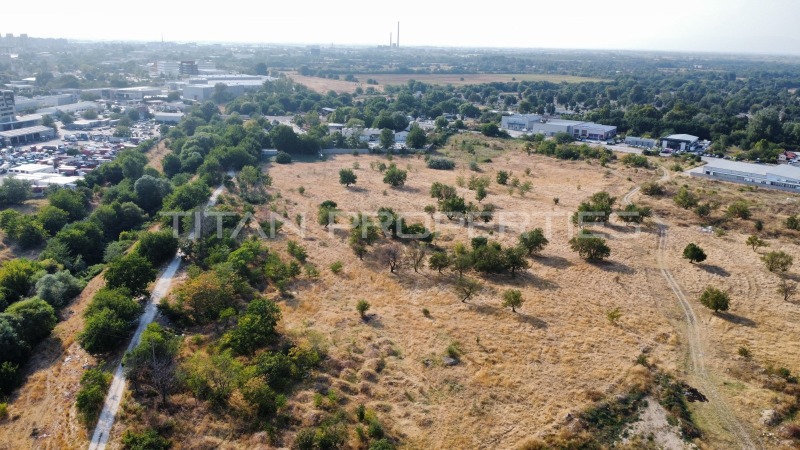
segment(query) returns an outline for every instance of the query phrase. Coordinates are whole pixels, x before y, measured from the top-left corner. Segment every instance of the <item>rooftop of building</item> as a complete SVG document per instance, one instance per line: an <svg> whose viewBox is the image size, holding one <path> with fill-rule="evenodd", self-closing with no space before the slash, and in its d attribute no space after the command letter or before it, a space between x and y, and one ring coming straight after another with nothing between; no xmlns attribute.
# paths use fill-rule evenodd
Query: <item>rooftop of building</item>
<svg viewBox="0 0 800 450"><path fill-rule="evenodd" d="M0 132L0 137L7 138L12 138L24 136L31 134L37 133L41 133L47 131L55 132L52 128L45 126L36 126L17 129Z"/></svg>
<svg viewBox="0 0 800 450"><path fill-rule="evenodd" d="M697 172L702 172L707 169L714 168L724 170L748 173L764 176L771 174L787 178L800 179L800 167L797 167L785 164L779 165L769 165L743 162L726 160L721 159L712 159L708 160L706 165L691 170Z"/></svg>
<svg viewBox="0 0 800 450"><path fill-rule="evenodd" d="M668 140L686 141L691 142L695 142L699 140L699 137L687 134L673 134L662 138Z"/></svg>

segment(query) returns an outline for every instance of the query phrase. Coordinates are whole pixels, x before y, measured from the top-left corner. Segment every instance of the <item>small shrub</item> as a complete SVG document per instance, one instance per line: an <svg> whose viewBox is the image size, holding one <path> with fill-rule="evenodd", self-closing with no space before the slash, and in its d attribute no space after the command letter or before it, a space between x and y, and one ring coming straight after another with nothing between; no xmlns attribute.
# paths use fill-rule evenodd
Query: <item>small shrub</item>
<svg viewBox="0 0 800 450"><path fill-rule="evenodd" d="M292 162L292 158L290 154L281 151L277 154L275 158L275 162L279 164L288 164Z"/></svg>
<svg viewBox="0 0 800 450"><path fill-rule="evenodd" d="M559 204L560 200L558 197L554 197L553 200L554 205L558 206L557 205Z"/></svg>
<svg viewBox="0 0 800 450"><path fill-rule="evenodd" d="M751 356L751 352L748 347L742 346L738 348L738 355L744 358L749 359Z"/></svg>
<svg viewBox="0 0 800 450"><path fill-rule="evenodd" d="M356 408L356 416L359 422L363 422L365 418L366 413L366 409L364 405L363 404L359 404Z"/></svg>
<svg viewBox="0 0 800 450"><path fill-rule="evenodd" d="M337 274L338 274L342 271L343 267L343 263L338 260L333 263L329 267L332 273Z"/></svg>
<svg viewBox="0 0 800 450"><path fill-rule="evenodd" d="M454 359L459 359L460 355L463 353L461 348L461 344L459 342L455 341L448 345L448 346L445 351L448 356Z"/></svg>
<svg viewBox="0 0 800 450"><path fill-rule="evenodd" d="M664 195L665 191L663 186L656 182L649 182L642 185L641 190L642 193L649 196L659 196Z"/></svg>
<svg viewBox="0 0 800 450"><path fill-rule="evenodd" d="M367 301L362 299L357 302L356 309L362 319L366 319L366 312L370 309L370 305Z"/></svg>
<svg viewBox="0 0 800 450"><path fill-rule="evenodd" d="M429 318L430 318L431 315L429 310L427 308L423 308L422 311L424 317Z"/></svg>
<svg viewBox="0 0 800 450"><path fill-rule="evenodd" d="M427 167L431 169L438 170L451 170L455 168L455 162L452 160L444 158L432 158L427 161Z"/></svg>
<svg viewBox="0 0 800 450"><path fill-rule="evenodd" d="M304 186L300 186L298 189L298 193L301 195L304 195L305 191L305 190Z"/></svg>
<svg viewBox="0 0 800 450"><path fill-rule="evenodd" d="M0 420L3 420L7 418L9 414L8 413L8 407L7 403L0 403Z"/></svg>
<svg viewBox="0 0 800 450"><path fill-rule="evenodd" d="M617 307L607 312L607 318L611 324L616 325L621 317L623 315L622 314L619 307Z"/></svg>
<svg viewBox="0 0 800 450"><path fill-rule="evenodd" d="M474 161L470 161L469 166L470 170L477 172L481 171L477 161L473 160Z"/></svg>

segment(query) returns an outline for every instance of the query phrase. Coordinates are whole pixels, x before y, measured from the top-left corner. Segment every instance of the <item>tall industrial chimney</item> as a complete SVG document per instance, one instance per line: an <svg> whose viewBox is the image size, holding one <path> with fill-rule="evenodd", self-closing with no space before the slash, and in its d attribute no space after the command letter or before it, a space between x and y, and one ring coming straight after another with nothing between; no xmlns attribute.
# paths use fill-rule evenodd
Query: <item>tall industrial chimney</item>
<svg viewBox="0 0 800 450"><path fill-rule="evenodd" d="M396 47L399 48L399 44L400 28L400 23L398 20L397 29L397 38Z"/></svg>

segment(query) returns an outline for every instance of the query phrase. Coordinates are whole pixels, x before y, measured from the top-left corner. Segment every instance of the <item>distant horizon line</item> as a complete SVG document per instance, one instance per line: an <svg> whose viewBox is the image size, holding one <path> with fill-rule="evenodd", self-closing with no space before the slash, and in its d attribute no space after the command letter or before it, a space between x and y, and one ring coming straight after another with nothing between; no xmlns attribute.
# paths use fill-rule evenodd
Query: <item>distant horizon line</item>
<svg viewBox="0 0 800 450"><path fill-rule="evenodd" d="M298 42L234 41L182 40L107 39L95 38L45 37L33 36L27 33L27 38L63 40L76 44L105 43L134 44L170 44L185 45L190 44L206 46L217 45L236 45L252 47L265 46L309 47L332 48L385 49L391 51L401 51L409 49L447 49L480 50L533 51L600 52L625 53L650 53L700 55L742 56L766 56L770 57L783 56L800 58L800 52L794 53L754 51L691 50L632 48L589 48L567 47L534 47L484 46L474 45L470 46L448 45L403 45L399 47L390 47L385 44ZM11 35L16 38L26 33ZM0 36L5 39L5 34Z"/></svg>

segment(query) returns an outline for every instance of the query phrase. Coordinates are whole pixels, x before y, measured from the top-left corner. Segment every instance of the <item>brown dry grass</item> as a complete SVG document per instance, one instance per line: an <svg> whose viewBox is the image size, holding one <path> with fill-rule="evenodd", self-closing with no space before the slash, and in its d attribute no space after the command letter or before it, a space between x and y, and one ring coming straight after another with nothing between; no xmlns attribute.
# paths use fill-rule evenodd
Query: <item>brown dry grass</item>
<svg viewBox="0 0 800 450"><path fill-rule="evenodd" d="M332 238L318 226L310 225L302 243L308 248L311 261L323 270L321 280L298 287L296 299L285 303L285 325L290 328L310 327L330 337L332 357L346 367L334 382L352 386L372 360L385 355L374 347L388 345L401 356L387 357L387 367L375 383L357 387L354 400L384 411L410 448L508 448L528 437L560 427L567 412L575 412L590 404L596 393L615 394L639 379L633 363L643 348L649 349L652 361L674 370L678 340L664 313L665 305L652 295L648 286L651 273L657 273L652 255L656 247L655 235L648 232L636 237L624 232L613 243L612 263L597 266L584 263L567 247L571 229L567 224L569 216L582 199L603 188L620 197L638 182L656 177L656 173L615 167L607 169L581 162L565 162L514 152L495 157L482 174L493 178L497 169L511 170L524 181L531 180L535 190L525 198L510 197L504 187L493 184L485 201L497 204L503 212L539 211L553 214L549 246L525 276L485 278L485 291L467 305L459 302L450 287L455 276L425 270L417 275L408 267L395 276L369 258L358 262L341 237ZM436 171L425 168L424 160L414 157L394 158L399 168L411 167L406 187L392 190L381 182L382 175L370 169L369 162L383 160L375 156L338 156L324 163L271 166L268 170L280 192L289 218L306 213L312 220L317 205L327 199L335 200L344 211L374 211L381 206L391 206L398 212L421 213L423 205L434 203L427 194L433 180L454 184L457 176L471 175L461 167L454 171ZM500 307L502 290L511 288L521 289L526 302L517 315ZM464 352L462 363L449 369L439 364L448 344L458 341ZM336 185L338 170L359 162L357 189ZM441 243L466 242L466 230L454 224L444 228ZM364 324L355 311L355 302L363 297L371 304L374 317ZM617 306L624 312L619 326L611 326L605 314ZM332 275L326 268L337 259L345 263L344 275ZM518 229L497 238L507 245L516 242ZM548 226L544 216L530 226ZM431 319L423 317L422 308L430 310ZM431 369L422 365L425 358L433 362ZM524 168L531 168L532 176L524 177ZM460 188L470 201L475 195ZM553 206L553 197L561 198L559 206ZM296 191L302 184L304 196Z"/></svg>
<svg viewBox="0 0 800 450"><path fill-rule="evenodd" d="M759 257L770 250L784 250L800 262L796 233L785 229L783 222L788 215L800 212L800 197L787 193L760 189L754 191L740 185L681 176L667 186L674 191L685 183L706 202L718 202L723 206L714 213L712 221L722 216L724 208L734 200L745 199L751 204L752 220L732 219L724 224L730 230L723 238L700 230L701 220L692 213L676 206L670 197L643 200L655 207L660 215L670 217L668 264L671 271L688 296L703 323L712 354L706 356L716 374L722 374L718 383L739 417L759 430L758 420L762 409L771 409L785 399L764 387L748 361L738 355L739 347L748 347L757 366L786 367L796 374L800 369L800 348L796 344L800 339L800 302L784 302L776 290L779 277L765 269ZM728 291L732 300L729 314L715 315L698 303L699 296L708 285ZM683 249L689 242L694 242L706 251L708 258L704 263L693 265L681 257ZM750 234L759 234L769 243L770 247L755 252L744 243ZM756 218L764 221L764 232L757 233L753 225ZM671 293L664 287L662 297L667 298ZM796 278L797 268L790 271L790 277ZM778 445L767 437L767 444Z"/></svg>
<svg viewBox="0 0 800 450"><path fill-rule="evenodd" d="M79 381L85 367L97 364L97 359L81 348L76 339L84 324L83 312L96 292L104 285L104 279L99 275L90 281L79 297L60 312L59 322L49 338L35 347L33 356L24 367L27 378L24 385L16 392L9 402L9 409L12 419L0 425L0 449L7 450L27 448L48 449L75 449L88 447L88 431L81 423L74 405L76 393L79 389Z"/></svg>
<svg viewBox="0 0 800 450"><path fill-rule="evenodd" d="M315 91L323 94L332 90L338 93L353 93L359 85L364 89L371 86L381 93L386 85L402 85L413 79L422 82L435 85L450 85L459 86L497 82L528 81L546 81L556 83L566 82L571 83L608 81L603 79L566 75L544 74L365 74L354 74L360 82L352 82L316 77L303 76L295 72L289 72L288 76L298 83L302 84ZM375 79L379 85L366 85L366 79Z"/></svg>

